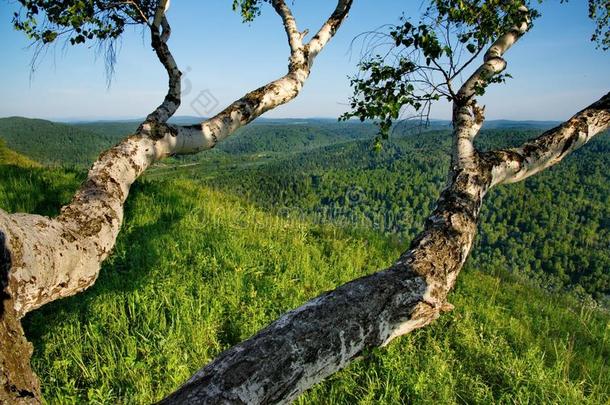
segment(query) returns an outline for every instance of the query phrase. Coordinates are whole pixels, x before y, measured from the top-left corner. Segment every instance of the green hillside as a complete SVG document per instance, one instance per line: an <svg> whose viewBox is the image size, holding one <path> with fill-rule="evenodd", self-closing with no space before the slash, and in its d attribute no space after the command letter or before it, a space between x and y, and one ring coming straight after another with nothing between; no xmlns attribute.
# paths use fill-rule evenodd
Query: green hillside
<svg viewBox="0 0 610 405"><path fill-rule="evenodd" d="M100 403L148 403L161 398L222 350L246 338L285 311L326 290L388 264L404 246L392 238L384 238L367 231L350 231L331 226L278 218L230 194L214 191L186 179L138 183L129 201L125 224L113 256L106 262L96 286L83 294L45 306L26 317L26 330L35 347L33 364L42 380L45 398L51 403L95 402ZM603 403L610 398L609 368L606 359L610 352L610 318L604 313L585 307L571 299L520 284L504 273L493 276L467 269L451 299L457 309L430 327L396 341L389 348L366 354L362 360L318 386L302 398L299 403L493 403ZM4 173L0 178L0 187L18 187L30 196L26 207L0 196L0 205L11 210L39 211L38 207L54 206L66 202L78 182L71 173L53 172L51 184L68 192L44 194L27 184L44 184L49 175L41 169Z"/></svg>
<svg viewBox="0 0 610 405"><path fill-rule="evenodd" d="M273 124L264 121L245 127L222 143L218 145L218 149L227 153L236 154L268 152L284 153L289 152L299 152L358 139L369 139L375 128L371 125L356 123L339 123L331 121L310 121L296 122L289 125L283 124Z"/></svg>
<svg viewBox="0 0 610 405"><path fill-rule="evenodd" d="M374 152L369 139L344 142L296 153L288 150L283 154L269 154L263 150L256 154L202 154L199 161L179 160L169 166L161 166L146 174L148 178L182 177L228 193L237 193L261 208L286 216L304 218L309 221L376 229L386 235L409 241L422 227L425 217L431 210L444 184L449 162L450 137L447 131L432 131L424 134L402 135L385 144L382 152ZM569 292L583 298L592 297L605 306L610 306L610 220L610 136L600 136L557 166L521 183L493 189L483 207L480 232L471 260L475 268L493 274L499 269L506 269L525 281L553 291ZM478 140L482 149L519 143L538 134L541 130L502 129L483 131Z"/></svg>
<svg viewBox="0 0 610 405"><path fill-rule="evenodd" d="M68 165L89 166L99 154L103 150L113 145L120 137L96 133L69 125L56 123L44 120L15 117L0 118L0 137L10 149L27 156L39 162L49 165Z"/></svg>
<svg viewBox="0 0 610 405"><path fill-rule="evenodd" d="M5 143L3 139L0 139L0 165L9 165L25 167L36 167L41 165L32 160L27 157L16 152L8 148Z"/></svg>
<svg viewBox="0 0 610 405"><path fill-rule="evenodd" d="M55 165L69 165L88 166L104 150L134 131L139 124L134 121L106 121L65 124L43 120L18 117L0 118L0 139L4 140L9 148L46 164ZM262 152L281 154L288 152L294 153L358 139L368 139L375 130L371 124L339 123L328 120L311 120L287 124L282 121L278 123L263 121L254 123L239 130L231 137L216 148L211 154L215 155L227 153L233 155L254 154ZM185 157L185 161L200 161L202 156Z"/></svg>
<svg viewBox="0 0 610 405"><path fill-rule="evenodd" d="M127 135L135 132L142 120L136 121L104 121L84 122L72 123L70 125L83 130L95 133L102 136L108 136L119 139Z"/></svg>
<svg viewBox="0 0 610 405"><path fill-rule="evenodd" d="M421 136L400 136L379 154L370 151L370 142L343 132L341 143L322 145L325 141L287 140L291 148L299 142L305 147L291 153L276 145L251 153L250 146L201 154L196 160L178 159L158 167L134 186L127 204L125 222L114 252L106 262L95 286L82 294L50 304L26 316L24 327L35 348L33 361L48 403L149 403L163 397L226 348L250 336L285 311L348 280L384 268L405 248L442 186L446 161L447 133L438 131ZM608 139L601 138L555 169L524 184L499 189L488 199L476 248L450 298L456 309L429 327L395 341L389 347L364 354L362 359L314 388L297 401L302 404L403 403L429 404L476 403L602 404L610 402L610 314L586 300L589 287L602 299L605 290L570 274L564 285L548 264L557 262L601 281L607 274L603 243L608 243ZM30 167L18 164L0 165L0 207L6 210L55 215L84 178L84 171ZM512 142L534 135L533 131L490 131L481 139L494 144ZM385 211L401 213L390 217L375 217ZM578 205L578 217L565 208ZM600 275L594 273L595 263L603 269ZM252 139L265 138L263 131ZM588 260L586 267L577 257Z"/></svg>

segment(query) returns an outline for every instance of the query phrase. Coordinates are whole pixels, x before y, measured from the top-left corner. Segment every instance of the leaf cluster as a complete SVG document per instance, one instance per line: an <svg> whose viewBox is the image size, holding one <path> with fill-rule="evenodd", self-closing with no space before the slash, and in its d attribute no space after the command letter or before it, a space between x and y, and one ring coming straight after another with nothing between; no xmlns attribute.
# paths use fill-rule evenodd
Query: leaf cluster
<svg viewBox="0 0 610 405"><path fill-rule="evenodd" d="M490 43L500 36L527 20L531 22L540 15L531 5L520 1L492 0L434 0L425 13L431 17L437 25L448 23L454 25L457 29L456 36L460 43L464 44L468 51L472 53ZM524 12L519 8L523 5L528 6L528 11Z"/></svg>
<svg viewBox="0 0 610 405"><path fill-rule="evenodd" d="M16 29L25 33L30 39L43 44L52 43L62 36L67 36L69 43L73 45L82 44L90 40L98 40L103 41L116 39L123 33L126 26L133 24L144 24L153 16L157 1L151 0L118 1L110 0L17 0L22 8L13 15L13 24Z"/></svg>
<svg viewBox="0 0 610 405"><path fill-rule="evenodd" d="M610 50L610 2L606 0L589 0L589 16L596 24L591 40L597 43L597 47L605 51Z"/></svg>
<svg viewBox="0 0 610 405"><path fill-rule="evenodd" d="M270 2L270 0L233 0L233 5L232 3L233 10L239 12L244 22L250 22L252 21L261 14L261 5L266 2Z"/></svg>
<svg viewBox="0 0 610 405"><path fill-rule="evenodd" d="M394 122L402 117L405 111L412 111L415 115L411 117L427 118L432 104L442 98L451 101L456 97L451 84L475 58L498 37L524 22L536 18L539 14L529 6L527 13L520 7L525 3L518 1L490 0L431 0L417 25L403 16L398 25L391 26L384 34L387 40L385 48L369 54L359 65L359 74L351 79L353 95L350 101L351 111L344 114L341 119L356 117L361 120L372 119L379 125L381 138L386 138ZM483 95L488 84L504 82L510 75L505 74L490 78L476 89L477 95Z"/></svg>

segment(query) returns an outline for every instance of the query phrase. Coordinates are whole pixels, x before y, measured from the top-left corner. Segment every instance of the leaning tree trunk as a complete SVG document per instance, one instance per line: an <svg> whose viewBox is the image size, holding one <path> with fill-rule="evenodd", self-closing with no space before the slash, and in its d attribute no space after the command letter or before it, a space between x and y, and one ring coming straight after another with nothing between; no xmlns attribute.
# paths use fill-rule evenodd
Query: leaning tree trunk
<svg viewBox="0 0 610 405"><path fill-rule="evenodd" d="M316 57L331 39L347 16L353 0L338 0L334 11L309 42L305 43L290 9L283 0L271 0L273 7L282 20L290 48L290 58L287 74L247 94L210 119L193 126L167 125L167 121L180 106L180 72L167 44L171 31L164 12L168 0L158 0L154 20L149 24L152 39L151 44L169 76L168 92L163 102L145 120L136 133L102 154L89 170L87 178L68 205L62 208L59 217L53 218L28 214L8 214L0 209L0 279L1 283L0 324L0 403L41 402L39 383L29 364L32 348L23 335L20 320L25 314L51 301L76 294L93 285L99 273L101 264L112 251L123 220L125 203L131 186L143 172L156 162L169 156L191 154L212 148L219 142L266 112L295 98L300 92L309 75Z"/></svg>
<svg viewBox="0 0 610 405"><path fill-rule="evenodd" d="M506 63L502 56L528 28L525 23L501 36L488 50L483 63L463 85L454 101L452 162L448 182L422 232L393 266L378 273L351 282L318 297L290 312L250 339L226 351L162 402L259 403L287 402L314 384L345 366L365 350L386 344L396 337L428 324L452 306L445 301L473 245L481 205L487 190L497 184L518 181L558 162L571 152L610 127L610 93L566 122L519 148L479 153L472 143L483 122L483 110L474 101L475 89L486 85L490 78L504 70ZM165 122L179 107L179 72L166 46L170 26L159 12L152 26L153 46L170 76L170 89L164 102L144 122L137 133L101 155L90 171L87 180L57 218L0 212L0 278L2 285L0 371L0 402L40 402L39 384L29 366L31 347L24 338L19 319L28 312L53 300L80 292L95 282L100 266L113 247L123 219L123 207L131 185L151 164L169 155L195 153L212 147L219 141L265 112L294 98L307 78L315 57L330 39L349 11L351 0L339 0L335 11L314 37L306 45L289 9L282 0L272 0L273 7L282 18L291 51L289 70L285 76L244 96L215 117L196 126L184 127L169 125ZM159 1L159 10L166 2Z"/></svg>
<svg viewBox="0 0 610 405"><path fill-rule="evenodd" d="M285 315L255 336L223 353L210 364L193 376L184 386L160 403L269 403L288 402L311 386L344 367L366 350L387 344L396 337L427 325L438 317L440 312L452 309L446 299L472 246L483 196L490 182L489 173L461 170L452 171L452 180L439 198L437 207L426 222L425 229L413 242L410 249L391 267L378 273L355 280L310 301Z"/></svg>
<svg viewBox="0 0 610 405"><path fill-rule="evenodd" d="M478 90L506 68L505 53L528 29L528 18L498 38L485 54L483 63L463 84L454 99L452 156L448 184L439 197L436 208L426 221L424 231L415 238L410 247L391 268L351 282L320 296L289 312L250 339L229 349L199 371L178 390L160 403L283 403L291 400L319 381L344 367L366 350L388 344L391 340L428 324L453 306L446 299L473 245L482 202L489 189L498 184L519 181L559 162L567 155L610 127L610 92L563 124L518 148L481 153L473 146L484 120L484 109L478 106L474 97ZM520 7L520 11L527 15L526 7Z"/></svg>
<svg viewBox="0 0 610 405"><path fill-rule="evenodd" d="M6 243L4 234L0 228L0 286L2 290L0 294L0 341L2 345L0 349L0 404L17 402L26 403L37 403L36 398L39 398L40 388L37 378L31 371L29 364L29 360L32 354L32 345L26 339L19 319L16 314L9 295L4 291L9 279L8 274L12 264L10 250Z"/></svg>
<svg viewBox="0 0 610 405"><path fill-rule="evenodd" d="M454 154L448 185L440 195L436 208L426 221L424 231L417 236L407 251L388 269L353 281L313 299L285 315L251 338L227 350L198 372L179 389L160 402L164 404L193 403L283 403L292 400L311 386L344 367L366 350L385 345L395 338L427 325L436 319L441 312L454 308L447 301L447 297L473 245L483 197L493 185L523 179L525 173L556 163L596 135L610 128L610 93L566 122L519 148L479 153L471 144L482 123L482 113L475 105L455 108Z"/></svg>

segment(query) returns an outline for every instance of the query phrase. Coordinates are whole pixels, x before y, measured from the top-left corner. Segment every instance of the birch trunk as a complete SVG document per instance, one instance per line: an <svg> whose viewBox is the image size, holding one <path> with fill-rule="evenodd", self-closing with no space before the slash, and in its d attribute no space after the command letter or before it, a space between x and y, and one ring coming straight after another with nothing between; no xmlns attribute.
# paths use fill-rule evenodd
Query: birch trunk
<svg viewBox="0 0 610 405"><path fill-rule="evenodd" d="M197 373L179 389L159 403L166 404L191 403L283 403L291 401L308 388L344 367L365 351L387 344L395 338L427 325L453 306L447 302L447 295L453 287L474 242L481 205L486 194L494 185L507 181L517 152L497 151L480 154L471 144L482 123L482 111L472 107L457 107L454 116L454 151L448 184L439 197L436 208L426 221L424 231L415 238L410 247L393 266L372 275L355 280L317 297L285 315L251 338L229 349ZM554 156L555 162L584 143L570 143L569 151L564 153L566 132L579 139L588 139L610 128L610 93L562 125L515 150L528 150L529 154L518 159L522 165L540 167L533 155L545 163L548 156ZM516 173L511 181L518 181L525 177ZM536 152L529 145L538 145ZM580 123L574 133L575 122Z"/></svg>
<svg viewBox="0 0 610 405"><path fill-rule="evenodd" d="M463 83L454 100L452 161L447 186L440 195L435 209L426 221L424 231L415 238L410 247L391 268L351 282L320 296L289 312L255 336L225 352L197 373L178 390L163 400L163 404L186 403L284 403L292 400L311 386L344 367L366 350L385 345L395 338L427 325L453 306L446 300L473 245L481 206L488 190L496 184L519 181L559 161L595 136L610 128L610 93L576 115L567 122L519 148L479 153L473 143L484 121L484 108L478 106L474 98L477 88L485 87L491 78L501 73L506 67L504 55L528 29L528 18L498 38L489 48L480 67ZM520 11L527 15L527 9L521 6Z"/></svg>
<svg viewBox="0 0 610 405"><path fill-rule="evenodd" d="M345 366L365 350L387 344L397 337L429 324L442 312L452 309L447 298L472 247L483 200L489 189L498 184L519 181L556 163L610 126L610 93L563 124L519 148L478 153L473 142L483 124L483 109L476 104L475 90L507 67L502 55L527 31L527 21L499 38L486 53L483 63L463 85L456 97L453 114L453 153L448 182L422 232L392 267L349 283L318 297L285 315L255 336L225 352L161 403L274 403L290 401L312 385ZM171 77L168 96L141 126L138 132L101 155L89 172L87 180L57 218L0 212L0 280L2 284L2 309L0 321L0 402L38 403L41 399L38 382L28 365L32 347L24 338L19 319L28 312L53 300L78 293L95 282L101 263L111 252L123 219L123 206L133 182L153 163L170 155L196 153L213 147L220 141L265 112L296 97L308 76L315 57L334 34L349 10L352 1L339 0L336 10L309 43L305 44L290 10L282 0L273 0L272 5L283 21L291 52L288 74L246 95L216 116L196 126L180 127L165 123L179 106L179 73L166 45L170 27L164 17L156 18L151 28L154 49Z"/></svg>
<svg viewBox="0 0 610 405"><path fill-rule="evenodd" d="M164 14L168 0L159 0L154 20L149 26L151 30L151 44L169 76L168 92L162 104L153 111L142 124L137 132L102 154L89 170L87 179L77 192L70 203L62 208L59 216L55 218L29 214L8 214L0 209L0 238L2 250L0 257L0 279L2 283L2 301L0 317L0 403L39 402L41 398L38 382L29 365L31 346L24 338L19 320L27 313L51 301L79 293L95 283L102 263L112 251L123 220L125 203L131 186L152 164L169 156L195 153L212 148L235 131L266 112L295 98L299 93L308 77L316 56L331 39L349 12L353 0L338 0L335 10L311 41L305 44L290 10L283 0L273 0L272 5L282 20L290 46L290 61L286 75L251 92L233 103L217 115L197 125L186 127L166 124L180 105L180 72L167 45L171 30Z"/></svg>

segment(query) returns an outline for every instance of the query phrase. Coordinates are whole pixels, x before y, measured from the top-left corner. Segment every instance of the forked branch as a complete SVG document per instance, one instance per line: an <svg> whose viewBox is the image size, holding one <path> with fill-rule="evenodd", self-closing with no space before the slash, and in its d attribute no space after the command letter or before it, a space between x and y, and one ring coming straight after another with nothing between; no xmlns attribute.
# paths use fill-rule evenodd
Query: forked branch
<svg viewBox="0 0 610 405"><path fill-rule="evenodd" d="M475 71L462 85L453 100L453 125L454 129L453 138L452 161L454 166L468 170L480 170L479 164L478 153L474 145L474 139L478 134L484 122L484 107L478 105L475 98L476 94L481 94L493 78L503 72L508 64L502 56L527 32L529 25L529 10L522 4L517 8L522 17L520 24L512 27L493 42L484 55L483 62Z"/></svg>
<svg viewBox="0 0 610 405"><path fill-rule="evenodd" d="M185 153L195 153L212 147L218 142L270 109L287 102L297 96L309 74L315 56L327 42L347 15L352 0L339 0L341 13L334 12L316 43L316 52L309 55L292 30L297 25L289 9L280 1L275 2L289 34L292 55L302 54L302 63L291 63L285 76L245 95L214 117L196 126L183 127L166 124L180 105L180 72L167 44L171 30L165 15L167 0L160 0L150 24L153 48L168 73L169 79L168 92L162 104L149 115L136 134L125 139L116 146L102 153L89 171L87 178L68 205L63 207L59 216L55 218L29 214L8 214L0 209L0 278L3 289L2 300L3 313L0 317L0 333L5 348L0 351L0 381L0 402L16 403L24 392L35 403L40 401L40 392L37 381L29 365L29 347L21 329L19 320L27 313L54 300L76 294L93 285L98 276L101 264L113 248L123 220L125 202L134 181L154 163L170 155ZM3 367L9 364L16 364L10 370Z"/></svg>
<svg viewBox="0 0 610 405"><path fill-rule="evenodd" d="M62 208L60 216L54 219L28 214L6 214L0 210L0 228L6 231L6 242L12 247L13 263L9 276L9 289L12 304L18 317L53 300L75 294L95 283L101 263L113 248L123 217L123 206L132 184L151 164L170 155L196 152L210 148L236 130L267 111L296 97L309 74L310 61L297 67L290 65L287 75L245 95L214 117L194 127L183 127L164 124L179 106L180 73L167 45L170 29L166 17L159 12L165 8L166 2L160 1L151 29L155 51L168 71L170 82L168 94L163 102L147 119L139 133L126 139L100 156L88 173L88 178L77 192L71 203ZM290 15L287 7L282 7L285 18ZM345 4L351 5L351 1L340 0L340 4ZM333 34L338 26L339 21L333 24Z"/></svg>
<svg viewBox="0 0 610 405"><path fill-rule="evenodd" d="M452 307L446 300L473 245L483 199L491 187L498 183L499 166L490 163L494 157L500 166L507 163L494 154L481 155L472 144L484 121L484 108L476 105L477 86L486 86L492 77L502 72L507 67L502 55L527 31L527 21L497 39L486 53L483 63L460 89L460 96L454 100L454 157L447 186L438 200L436 208L428 218L423 231L393 266L370 276L355 280L320 296L291 311L251 338L226 351L197 373L185 384L160 403L281 403L290 401L312 385L345 366L365 351L386 344L395 338L427 325ZM608 108L608 95L560 127L587 129L586 139L607 128L610 115ZM583 138L566 146L569 140L557 141L554 136L543 136L541 140L527 147L529 155L546 156L561 148L567 154L583 143ZM513 157L519 152L502 152Z"/></svg>
<svg viewBox="0 0 610 405"><path fill-rule="evenodd" d="M176 135L172 142L171 154L194 154L213 147L238 129L270 110L288 102L295 98L300 92L309 75L316 57L332 37L341 24L346 19L353 0L339 0L336 8L317 34L306 44L302 43L302 34L298 30L296 22L288 6L281 0L273 1L274 8L283 21L291 49L290 61L286 75L246 94L241 98L235 101L215 116L197 125L187 127L175 126L169 126L170 130L176 131Z"/></svg>
<svg viewBox="0 0 610 405"><path fill-rule="evenodd" d="M148 115L142 128L144 130L150 131L155 124L165 124L170 117L174 115L181 103L181 79L182 75L168 45L168 41L171 35L171 27L165 15L168 0L160 0L157 6L153 20L149 26L151 34L151 44L159 60L166 70L168 75L168 90L163 102L152 113Z"/></svg>
<svg viewBox="0 0 610 405"><path fill-rule="evenodd" d="M556 127L547 131L537 138L526 142L517 148L495 150L485 153L482 157L491 167L493 178L492 184L514 183L521 181L546 169L558 163L569 154L587 143L595 136L602 133L610 128L610 92L597 101L573 116L571 119Z"/></svg>

